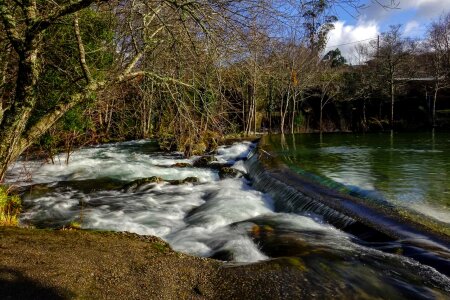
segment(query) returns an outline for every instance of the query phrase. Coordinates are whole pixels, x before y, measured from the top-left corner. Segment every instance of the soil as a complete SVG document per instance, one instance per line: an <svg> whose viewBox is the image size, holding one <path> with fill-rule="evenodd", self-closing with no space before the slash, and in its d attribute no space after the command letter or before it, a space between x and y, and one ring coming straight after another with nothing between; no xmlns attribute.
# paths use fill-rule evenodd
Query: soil
<svg viewBox="0 0 450 300"><path fill-rule="evenodd" d="M76 230L52 230L0 227L0 299L7 299L275 299L298 298L302 293L300 285L303 281L303 272L292 266L281 264L277 260L249 265L234 265L211 259L195 257L173 251L167 243L156 237L140 236L135 234Z"/></svg>

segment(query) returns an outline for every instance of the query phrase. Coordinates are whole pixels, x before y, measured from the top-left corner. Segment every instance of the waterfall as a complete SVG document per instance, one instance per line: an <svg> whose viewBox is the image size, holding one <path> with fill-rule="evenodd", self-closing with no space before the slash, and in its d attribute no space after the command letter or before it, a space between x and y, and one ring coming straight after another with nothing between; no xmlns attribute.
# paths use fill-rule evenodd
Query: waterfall
<svg viewBox="0 0 450 300"><path fill-rule="evenodd" d="M344 228L354 223L354 219L328 206L321 202L317 198L307 194L303 191L288 184L281 180L271 172L265 169L258 157L257 152L253 152L251 156L246 162L246 166L249 174L253 182L253 186L257 189L270 195L275 202L275 211L301 214L302 213L311 213L322 217L328 222L339 228Z"/></svg>
<svg viewBox="0 0 450 300"><path fill-rule="evenodd" d="M274 199L275 211L318 215L331 224L358 237L363 240L367 237L367 231L375 232L385 240L396 241L400 246L404 255L415 258L419 261L432 266L446 274L450 274L450 238L433 230L400 215L389 206L385 207L378 207L359 198L326 187L321 184L292 171L272 154L269 147L262 142L249 156L245 163L249 177L252 179L255 188L270 195Z"/></svg>

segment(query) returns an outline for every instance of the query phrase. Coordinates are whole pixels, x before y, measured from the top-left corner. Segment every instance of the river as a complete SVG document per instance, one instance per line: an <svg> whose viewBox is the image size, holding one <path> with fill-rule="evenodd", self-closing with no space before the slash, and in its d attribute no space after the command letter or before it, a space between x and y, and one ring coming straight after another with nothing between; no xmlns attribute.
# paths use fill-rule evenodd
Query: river
<svg viewBox="0 0 450 300"><path fill-rule="evenodd" d="M73 221L79 222L84 229L127 231L143 235L156 235L167 241L176 250L193 255L216 258L236 263L250 263L280 257L289 257L288 262L307 273L310 280L319 286L324 278L341 284L343 288L352 290L356 297L375 297L397 299L407 298L428 299L449 297L450 291L450 281L448 277L434 268L403 255L395 240L388 243L389 251L361 242L359 238L332 225L316 214L280 210L275 207L274 198L254 188L249 176L221 179L216 168L190 166L197 158L184 159L180 153L160 153L152 141L133 141L124 143L109 144L79 149L72 153L68 166L64 162L64 155L56 156L54 165L36 161L18 161L8 173L7 181L19 184L24 192L24 211L21 217L21 224L42 227L59 228ZM220 147L215 155L216 162L228 164L245 174L247 170L245 160L255 147L251 142L244 142ZM130 184L133 180L158 176L165 181ZM181 180L189 177L196 177L198 182L168 182L168 180ZM371 186L361 185L361 190L370 190ZM316 152L312 148L305 153Z"/></svg>

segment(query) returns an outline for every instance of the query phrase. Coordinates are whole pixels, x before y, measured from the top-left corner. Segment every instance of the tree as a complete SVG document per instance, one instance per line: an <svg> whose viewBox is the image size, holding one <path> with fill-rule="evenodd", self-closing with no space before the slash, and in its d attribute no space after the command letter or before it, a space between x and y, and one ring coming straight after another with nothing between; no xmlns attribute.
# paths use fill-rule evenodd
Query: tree
<svg viewBox="0 0 450 300"><path fill-rule="evenodd" d="M322 60L330 62L330 66L333 68L340 67L346 64L347 62L347 60L342 56L341 52L337 47L335 50L331 50L324 56Z"/></svg>
<svg viewBox="0 0 450 300"><path fill-rule="evenodd" d="M333 23L337 21L337 17L333 15L328 14L332 3L331 1L321 0L312 0L304 2L302 6L304 22L303 26L304 26L306 32L306 36L308 40L309 46L312 52L318 53L323 50L326 44L328 32L334 28Z"/></svg>
<svg viewBox="0 0 450 300"><path fill-rule="evenodd" d="M430 65L434 83L433 86L434 91L433 95L432 122L433 126L436 126L436 103L439 90L440 90L449 86L450 72L450 14L445 15L438 20L432 23L428 32L427 50L431 59Z"/></svg>
<svg viewBox="0 0 450 300"><path fill-rule="evenodd" d="M47 5L43 8L38 6L37 1L24 1L20 2L0 0L0 18L7 35L8 41L18 56L17 65L18 69L14 95L9 108L3 113L3 117L0 121L0 163L0 181L2 181L10 162L15 160L32 141L50 126L67 110L83 98L99 88L98 83L94 83L90 80L89 73L84 74L89 83L82 92L74 94L68 102L63 104L34 124L24 137L23 135L28 121L36 104L36 85L40 75L39 51L42 46L40 42L43 34L50 26L65 16L72 14L96 2L92 0L82 0L64 5ZM80 64L84 59L83 47L80 42Z"/></svg>
<svg viewBox="0 0 450 300"><path fill-rule="evenodd" d="M376 50L376 56L375 60L385 81L388 85L391 105L390 116L390 124L392 130L394 127L394 114L395 92L397 81L403 71L402 67L405 67L406 58L411 54L414 48L410 42L401 36L401 28L400 24L395 26L390 26L390 30L381 35L380 46Z"/></svg>
<svg viewBox="0 0 450 300"><path fill-rule="evenodd" d="M218 48L241 46L237 44L220 46L208 44L211 32L225 38L237 28L247 28L252 16L264 16L281 24L285 21L298 19L286 10L286 6L263 0L234 1L222 0L200 0L192 1L170 0L155 1L133 0L74 0L70 1L0 0L0 39L1 54L0 87L2 94L0 113L0 181L3 181L8 166L74 107L96 100L106 91L113 91L118 85L126 84L129 91L139 90L140 84L150 78L158 84L158 102L146 97L146 112L154 111L149 106L165 104L164 108L183 122L167 127L172 130L171 134L199 135L194 118L199 116L201 128L208 128L209 124L218 124L212 112L222 98L220 85L212 90L212 79L216 74L211 66L219 66L225 61L208 49L212 46ZM331 28L335 18L327 15L330 7L337 4L354 5L359 0L332 1L315 0L293 2L296 7L303 5L301 14L311 49L317 54L323 47L327 33ZM112 36L99 38L103 46L89 40L89 35L85 34L92 16L88 16L87 9L106 14L115 20L105 32L113 32ZM184 68L188 64L199 63L197 54L203 52L211 59L205 76L199 76L201 68ZM68 52L62 47L52 51L51 31L65 33L62 38L71 48ZM252 92L251 109L247 124L252 121L255 129L257 103L256 92ZM52 89L52 93L46 93L52 85L44 86L50 77L61 80L63 88ZM257 88L257 81L262 81L257 74L259 57L253 56L253 87ZM110 125L113 115L109 105L106 112L98 113L98 119L104 119ZM231 59L232 63L243 60L249 51L244 51ZM143 132L148 133L148 113L145 118ZM144 93L156 93L154 88L144 89ZM161 114L157 119L161 120L170 118ZM196 76L190 76L188 71L198 72ZM156 60L161 57L165 57L162 63Z"/></svg>
<svg viewBox="0 0 450 300"><path fill-rule="evenodd" d="M334 100L341 91L342 78L341 77L342 73L341 70L334 69L332 68L328 68L319 75L317 87L319 91L318 95L320 100L319 113L319 129L321 133L323 130L323 110L325 106Z"/></svg>
<svg viewBox="0 0 450 300"><path fill-rule="evenodd" d="M170 32L171 28L167 24L171 19L159 19L160 15L177 15L180 20L194 20L195 24L203 25L198 3L191 2L181 5L176 2L167 0L150 7L153 3L130 1L117 2L104 0L79 0L61 4L57 2L29 0L19 1L0 0L0 20L7 37L7 43L14 51L17 59L12 62L16 64L17 74L15 81L15 91L8 103L8 108L2 108L2 117L0 123L0 181L3 180L9 164L16 159L66 113L75 106L96 97L96 94L103 90L109 85L117 85L129 80L137 79L148 76L164 82L173 82L180 85L191 86L181 81L146 70L134 70L141 65L142 58L153 50L152 45L147 39L163 29ZM68 37L77 44L78 70L64 70L71 73L79 71L81 80L76 80L77 89L69 93L65 93L42 115L37 118L34 114L38 101L37 87L41 80L44 53L42 53L44 44L43 38L48 30L71 20L73 33ZM92 71L92 63L89 58L80 28L78 12L90 7L101 10L111 8L102 6L106 1L116 6L112 11L119 21L129 20L130 16L139 18L141 24L148 25L154 20L159 20L159 27L141 26L139 30L124 32L117 28L114 49L120 51L115 63L105 75ZM132 22L117 22L124 28L130 28L129 25L137 24ZM180 14L189 16L181 19Z"/></svg>

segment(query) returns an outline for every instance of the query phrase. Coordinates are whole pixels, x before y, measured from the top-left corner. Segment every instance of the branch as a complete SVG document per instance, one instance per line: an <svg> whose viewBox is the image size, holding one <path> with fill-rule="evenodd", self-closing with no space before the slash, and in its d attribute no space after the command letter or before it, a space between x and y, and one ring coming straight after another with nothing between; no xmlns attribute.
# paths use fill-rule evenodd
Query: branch
<svg viewBox="0 0 450 300"><path fill-rule="evenodd" d="M34 33L40 32L46 29L50 26L57 20L62 17L69 15L90 6L93 3L107 2L110 0L81 0L64 5L58 10L44 18L38 18L33 22L31 31Z"/></svg>
<svg viewBox="0 0 450 300"><path fill-rule="evenodd" d="M36 17L37 8L37 5L36 0L23 0L23 5L22 3L21 7L23 10L26 17L25 21L28 26L32 21L34 21Z"/></svg>
<svg viewBox="0 0 450 300"><path fill-rule="evenodd" d="M371 1L381 6L382 8L387 9L398 9L400 4L399 0L393 0L387 1L391 4L383 2L379 0L373 0Z"/></svg>
<svg viewBox="0 0 450 300"><path fill-rule="evenodd" d="M92 82L92 78L90 73L89 68L86 62L85 48L84 47L80 31L78 14L76 13L75 12L74 23L74 29L77 41L79 53L79 59L80 65L82 69L83 75L86 80L88 84Z"/></svg>
<svg viewBox="0 0 450 300"><path fill-rule="evenodd" d="M8 10L4 0L0 0L0 17L3 23L9 40L13 46L16 51L17 52L21 52L23 47L23 41L20 37L18 32L16 28L17 28L16 20Z"/></svg>
<svg viewBox="0 0 450 300"><path fill-rule="evenodd" d="M135 78L144 77L151 77L163 82L171 82L176 84L179 85L190 88L194 88L193 86L184 82L171 77L163 77L155 73L147 71L137 71L139 72L128 73L124 73L120 75L116 78L116 83L121 83Z"/></svg>
<svg viewBox="0 0 450 300"><path fill-rule="evenodd" d="M142 50L136 54L130 62L125 68L125 69L122 74L125 75L130 73L137 63L141 58L145 52ZM120 78L120 75L119 76Z"/></svg>
<svg viewBox="0 0 450 300"><path fill-rule="evenodd" d="M145 51L145 46L144 49L140 50L133 58L125 68L122 74L124 74L125 75L130 73L137 63L142 57L143 56ZM165 28L165 26L161 26L149 37L152 38L158 33L158 32L164 28Z"/></svg>
<svg viewBox="0 0 450 300"><path fill-rule="evenodd" d="M12 158L14 159L21 155L24 150L30 146L43 134L59 120L65 113L78 104L87 99L89 95L104 87L107 84L104 82L93 82L88 85L80 92L74 94L69 98L67 102L61 103L54 107L51 111L47 113L41 118L27 131L27 135L21 138L14 150L12 154Z"/></svg>

